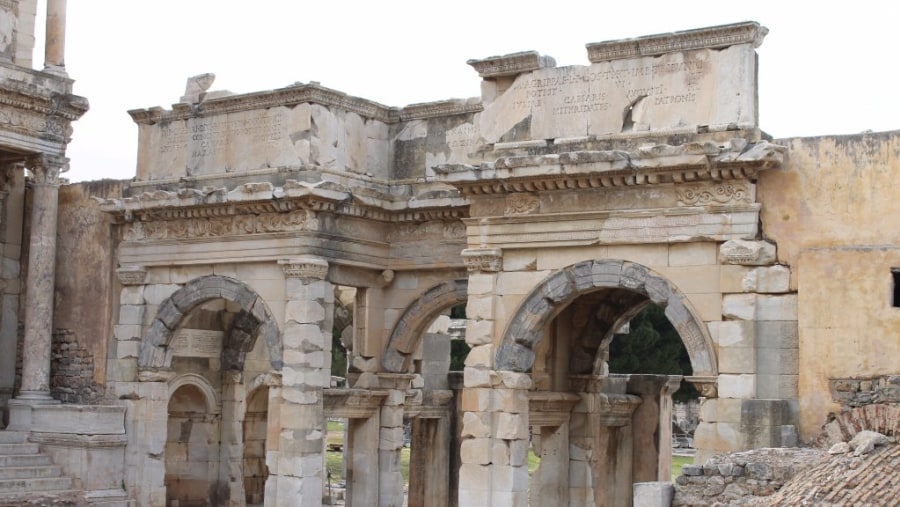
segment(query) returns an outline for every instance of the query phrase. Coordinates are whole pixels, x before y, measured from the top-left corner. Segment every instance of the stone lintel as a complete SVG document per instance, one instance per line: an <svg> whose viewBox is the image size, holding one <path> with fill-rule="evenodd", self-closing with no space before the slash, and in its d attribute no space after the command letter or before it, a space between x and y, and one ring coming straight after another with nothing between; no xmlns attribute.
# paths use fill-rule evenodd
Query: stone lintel
<svg viewBox="0 0 900 507"><path fill-rule="evenodd" d="M596 404L594 405L598 419L598 423L603 426L617 427L631 425L631 421L632 415L636 409L642 402L641 398L635 395L621 394L592 393L587 396L596 396Z"/></svg>
<svg viewBox="0 0 900 507"><path fill-rule="evenodd" d="M556 66L556 62L552 57L540 54L536 51L525 51L499 56L494 56L482 59L471 59L466 62L478 72L480 77L487 79L510 76L545 68L552 68Z"/></svg>
<svg viewBox="0 0 900 507"><path fill-rule="evenodd" d="M595 63L621 59L660 55L667 53L701 49L720 49L739 44L750 44L758 48L769 30L755 22L742 22L733 24L724 25L631 38L586 44L589 61Z"/></svg>
<svg viewBox="0 0 900 507"><path fill-rule="evenodd" d="M311 256L301 256L289 259L282 259L277 262L282 266L286 278L297 278L313 280L324 280L328 273L328 262L323 258Z"/></svg>
<svg viewBox="0 0 900 507"><path fill-rule="evenodd" d="M529 424L533 426L559 426L568 422L572 408L580 401L580 397L576 394L563 392L555 392L533 391L528 393L529 403Z"/></svg>
<svg viewBox="0 0 900 507"><path fill-rule="evenodd" d="M365 419L376 415L379 409L389 394L387 390L359 389L323 389L324 412L327 417L337 417L351 419Z"/></svg>
<svg viewBox="0 0 900 507"><path fill-rule="evenodd" d="M717 377L713 376L685 376L684 379L694 385L703 397L708 398L718 398L717 385Z"/></svg>
<svg viewBox="0 0 900 507"><path fill-rule="evenodd" d="M469 273L486 272L490 273L502 271L502 250L497 248L477 248L463 250L461 255Z"/></svg>

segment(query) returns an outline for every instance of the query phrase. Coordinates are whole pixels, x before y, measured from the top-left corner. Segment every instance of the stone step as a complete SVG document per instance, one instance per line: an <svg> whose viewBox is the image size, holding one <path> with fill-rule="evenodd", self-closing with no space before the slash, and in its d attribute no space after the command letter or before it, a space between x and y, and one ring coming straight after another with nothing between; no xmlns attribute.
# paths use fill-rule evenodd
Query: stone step
<svg viewBox="0 0 900 507"><path fill-rule="evenodd" d="M85 499L89 507L136 507L135 500L129 500L127 493L122 490L116 489L114 490L108 490L92 491L85 494Z"/></svg>
<svg viewBox="0 0 900 507"><path fill-rule="evenodd" d="M16 492L12 493L6 492L0 492L0 505L5 507L22 505L33 506L75 507L85 505L81 499L82 495L80 491L71 489L67 490L58 490L47 492L30 492L26 493Z"/></svg>
<svg viewBox="0 0 900 507"><path fill-rule="evenodd" d="M27 433L25 432L11 431L7 431L3 430L5 431L0 431L0 444L21 444L26 443Z"/></svg>
<svg viewBox="0 0 900 507"><path fill-rule="evenodd" d="M0 444L0 456L5 455L12 455L35 454L39 454L39 448L38 444L32 443L21 443L17 444Z"/></svg>
<svg viewBox="0 0 900 507"><path fill-rule="evenodd" d="M73 488L73 480L68 477L57 477L55 478L14 479L4 480L0 480L0 493L41 493L62 490L69 490Z"/></svg>
<svg viewBox="0 0 900 507"><path fill-rule="evenodd" d="M17 479L44 478L52 478L61 477L62 474L60 466L51 465L47 466L38 466L0 467L0 480Z"/></svg>
<svg viewBox="0 0 900 507"><path fill-rule="evenodd" d="M48 455L36 454L27 454L25 455L0 455L0 467L18 467L41 466L51 465L51 460Z"/></svg>

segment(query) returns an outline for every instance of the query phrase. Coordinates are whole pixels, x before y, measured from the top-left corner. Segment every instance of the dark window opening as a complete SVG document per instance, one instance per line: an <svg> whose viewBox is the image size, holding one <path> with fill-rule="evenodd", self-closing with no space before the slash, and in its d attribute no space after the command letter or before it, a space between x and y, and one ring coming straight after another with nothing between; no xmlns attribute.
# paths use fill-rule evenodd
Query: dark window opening
<svg viewBox="0 0 900 507"><path fill-rule="evenodd" d="M900 308L900 268L892 268L891 270L893 286L892 289L893 289L892 306L896 308Z"/></svg>

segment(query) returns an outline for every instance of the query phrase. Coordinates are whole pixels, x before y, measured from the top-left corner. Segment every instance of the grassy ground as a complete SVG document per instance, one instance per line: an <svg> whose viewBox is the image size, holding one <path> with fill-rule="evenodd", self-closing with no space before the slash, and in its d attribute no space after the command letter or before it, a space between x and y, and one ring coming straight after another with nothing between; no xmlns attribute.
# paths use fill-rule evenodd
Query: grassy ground
<svg viewBox="0 0 900 507"><path fill-rule="evenodd" d="M674 482L677 477L681 475L682 471L682 466L686 464L693 464L694 460L693 456L684 456L672 455L672 481Z"/></svg>

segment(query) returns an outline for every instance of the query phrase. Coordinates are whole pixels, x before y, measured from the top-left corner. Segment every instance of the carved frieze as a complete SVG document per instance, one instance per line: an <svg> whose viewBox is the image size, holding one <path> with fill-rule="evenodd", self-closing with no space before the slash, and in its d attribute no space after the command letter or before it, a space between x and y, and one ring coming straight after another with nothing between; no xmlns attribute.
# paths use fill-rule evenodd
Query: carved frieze
<svg viewBox="0 0 900 507"><path fill-rule="evenodd" d="M678 206L690 206L714 204L749 204L753 202L752 183L744 181L735 181L731 182L714 184L715 183L684 185L676 185L675 189Z"/></svg>
<svg viewBox="0 0 900 507"><path fill-rule="evenodd" d="M504 211L504 215L522 215L531 214L537 212L540 205L540 201L539 197L533 194L521 193L507 195L506 202L506 207Z"/></svg>
<svg viewBox="0 0 900 507"><path fill-rule="evenodd" d="M319 230L319 223L315 212L307 209L300 209L285 213L272 213L257 215L236 215L232 216L188 218L158 221L137 221L123 225L123 238L127 241L200 238L235 236L257 233L292 232L315 231Z"/></svg>
<svg viewBox="0 0 900 507"><path fill-rule="evenodd" d="M465 226L462 222L456 221L448 222L440 220L434 220L418 224L412 223L404 224L400 224L393 226L388 234L388 240L391 242L398 242L428 240L460 240L465 238L466 231Z"/></svg>

